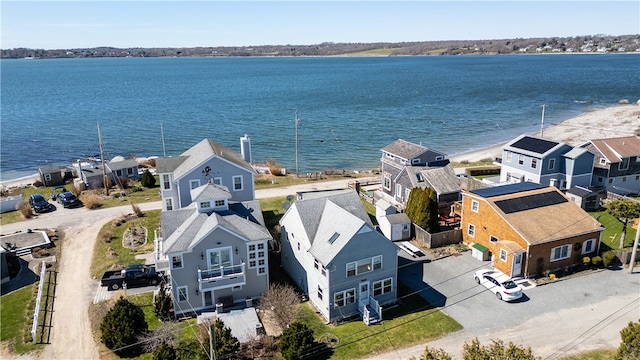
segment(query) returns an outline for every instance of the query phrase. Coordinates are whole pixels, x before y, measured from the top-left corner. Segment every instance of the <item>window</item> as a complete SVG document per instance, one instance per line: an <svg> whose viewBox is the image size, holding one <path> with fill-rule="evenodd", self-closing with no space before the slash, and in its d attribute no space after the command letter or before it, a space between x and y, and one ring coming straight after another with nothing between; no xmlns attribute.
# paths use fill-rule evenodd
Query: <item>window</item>
<svg viewBox="0 0 640 360"><path fill-rule="evenodd" d="M347 263L346 268L347 273L347 277L355 276L356 274L356 263L354 262L350 262L352 263Z"/></svg>
<svg viewBox="0 0 640 360"><path fill-rule="evenodd" d="M392 278L390 278L379 281L373 283L373 296L379 296L384 294L389 293L392 291Z"/></svg>
<svg viewBox="0 0 640 360"><path fill-rule="evenodd" d="M248 255L249 261L248 268L257 268L258 274L266 274L266 254L264 250L265 246L265 243L261 243L255 244L256 243L248 245Z"/></svg>
<svg viewBox="0 0 640 360"><path fill-rule="evenodd" d="M314 267L315 269L319 269L319 263L317 259L314 259Z"/></svg>
<svg viewBox="0 0 640 360"><path fill-rule="evenodd" d="M46 182L52 181L51 180L51 174L45 174L44 177Z"/></svg>
<svg viewBox="0 0 640 360"><path fill-rule="evenodd" d="M344 306L355 303L355 288L351 288L344 291L338 292L334 294L334 308L336 308Z"/></svg>
<svg viewBox="0 0 640 360"><path fill-rule="evenodd" d="M506 262L507 260L507 251L503 249L500 249L500 253L499 257L501 261Z"/></svg>
<svg viewBox="0 0 640 360"><path fill-rule="evenodd" d="M570 245L563 245L553 248L551 251L551 261L556 261L568 258L570 257Z"/></svg>
<svg viewBox="0 0 640 360"><path fill-rule="evenodd" d="M391 190L391 180L389 176L384 176L383 181L383 188L389 191Z"/></svg>
<svg viewBox="0 0 640 360"><path fill-rule="evenodd" d="M163 190L169 190L171 189L170 176L169 174L164 174L162 175L163 183Z"/></svg>
<svg viewBox="0 0 640 360"><path fill-rule="evenodd" d="M122 175L122 170L116 170L116 176L121 177Z"/></svg>
<svg viewBox="0 0 640 360"><path fill-rule="evenodd" d="M171 258L172 269L178 269L183 267L183 262L182 255L172 255Z"/></svg>
<svg viewBox="0 0 640 360"><path fill-rule="evenodd" d="M232 291L241 291L242 289L242 285L237 285L239 286L234 286L232 287Z"/></svg>
<svg viewBox="0 0 640 360"><path fill-rule="evenodd" d="M170 198L166 198L165 201L166 210L169 211L173 210L172 199Z"/></svg>
<svg viewBox="0 0 640 360"><path fill-rule="evenodd" d="M127 174L129 175L133 175L133 168L128 168L127 170Z"/></svg>
<svg viewBox="0 0 640 360"><path fill-rule="evenodd" d="M490 242L494 243L498 241L498 238L492 235L490 235Z"/></svg>
<svg viewBox="0 0 640 360"><path fill-rule="evenodd" d="M210 202L211 201L202 201L204 202L200 202L200 207L203 208L209 208L211 207Z"/></svg>
<svg viewBox="0 0 640 360"><path fill-rule="evenodd" d="M582 254L586 254L594 251L594 246L595 240L593 239L587 239L583 244L582 250Z"/></svg>
<svg viewBox="0 0 640 360"><path fill-rule="evenodd" d="M606 165L607 162L605 158L600 158L599 160L599 164L602 165Z"/></svg>
<svg viewBox="0 0 640 360"><path fill-rule="evenodd" d="M242 176L234 176L233 179L233 187L234 191L239 191L243 190L243 185Z"/></svg>
<svg viewBox="0 0 640 360"><path fill-rule="evenodd" d="M477 212L478 212L479 208L479 202L475 200L472 200L471 209L472 211Z"/></svg>
<svg viewBox="0 0 640 360"><path fill-rule="evenodd" d="M190 180L190 189L194 189L200 186L200 180L196 179L197 180Z"/></svg>
<svg viewBox="0 0 640 360"><path fill-rule="evenodd" d="M178 287L177 292L178 290L178 302L187 302L188 300L188 287L186 286L182 286L184 287Z"/></svg>
<svg viewBox="0 0 640 360"><path fill-rule="evenodd" d="M549 163L548 168L550 170L554 170L555 166L555 159L549 159Z"/></svg>
<svg viewBox="0 0 640 360"><path fill-rule="evenodd" d="M219 249L208 250L209 269L217 269L223 267L231 266L232 262L231 253L231 248L221 248Z"/></svg>
<svg viewBox="0 0 640 360"><path fill-rule="evenodd" d="M326 277L327 276L327 272L325 267L322 267L321 272L322 275Z"/></svg>
<svg viewBox="0 0 640 360"><path fill-rule="evenodd" d="M225 200L216 200L215 202L215 206L218 207L220 207L225 205Z"/></svg>
<svg viewBox="0 0 640 360"><path fill-rule="evenodd" d="M507 151L506 153L505 151L506 155L506 160L509 162L513 161L512 160L512 153Z"/></svg>
<svg viewBox="0 0 640 360"><path fill-rule="evenodd" d="M410 229L410 224L406 223L404 224L403 225L403 231L409 231Z"/></svg>
<svg viewBox="0 0 640 360"><path fill-rule="evenodd" d="M537 167L537 159L533 158L531 160L531 167L532 169L536 169Z"/></svg>
<svg viewBox="0 0 640 360"><path fill-rule="evenodd" d="M301 243L297 242L297 250L300 250L301 248L300 244Z"/></svg>
<svg viewBox="0 0 640 360"><path fill-rule="evenodd" d="M216 177L214 178L213 179L213 184L220 185L222 185L222 178L220 177Z"/></svg>
<svg viewBox="0 0 640 360"><path fill-rule="evenodd" d="M357 270L356 268L357 274L367 273L366 272L372 271L372 268L371 259L362 259L357 262Z"/></svg>
<svg viewBox="0 0 640 360"><path fill-rule="evenodd" d="M385 156L390 159L394 159L395 157L394 155L387 153L385 153Z"/></svg>
<svg viewBox="0 0 640 360"><path fill-rule="evenodd" d="M622 160L619 164L618 166L618 170L628 170L629 168L630 158L622 158Z"/></svg>
<svg viewBox="0 0 640 360"><path fill-rule="evenodd" d="M402 185L400 184L396 184L396 195L397 197L401 197L402 195Z"/></svg>
<svg viewBox="0 0 640 360"><path fill-rule="evenodd" d="M317 297L322 300L323 298L323 290L318 284L317 291Z"/></svg>
<svg viewBox="0 0 640 360"><path fill-rule="evenodd" d="M381 269L382 265L382 255L377 256L373 257L373 270Z"/></svg>
<svg viewBox="0 0 640 360"><path fill-rule="evenodd" d="M435 157L435 161L439 161L444 159L444 156L440 156L442 155L438 156Z"/></svg>
<svg viewBox="0 0 640 360"><path fill-rule="evenodd" d="M411 160L412 165L413 164L417 164L420 163L420 158L415 158Z"/></svg>
<svg viewBox="0 0 640 360"><path fill-rule="evenodd" d="M524 157L523 155L519 155L518 159L518 163L519 165L523 165L524 163Z"/></svg>
<svg viewBox="0 0 640 360"><path fill-rule="evenodd" d="M475 226L472 224L468 224L468 234L469 236L474 237L475 233Z"/></svg>
<svg viewBox="0 0 640 360"><path fill-rule="evenodd" d="M410 190L409 188L405 188L405 201L408 201L408 199L410 195Z"/></svg>

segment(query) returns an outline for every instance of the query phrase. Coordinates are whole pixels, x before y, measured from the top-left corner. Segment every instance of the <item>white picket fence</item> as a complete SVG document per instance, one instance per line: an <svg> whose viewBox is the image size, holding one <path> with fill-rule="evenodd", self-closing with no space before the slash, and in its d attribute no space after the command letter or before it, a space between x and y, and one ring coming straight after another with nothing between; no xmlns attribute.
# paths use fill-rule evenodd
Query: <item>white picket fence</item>
<svg viewBox="0 0 640 360"><path fill-rule="evenodd" d="M32 341L35 345L36 341L36 337L39 318L40 309L40 305L45 278L46 270L46 265L44 260L41 265L40 278L34 313L33 323L31 332L32 336Z"/></svg>

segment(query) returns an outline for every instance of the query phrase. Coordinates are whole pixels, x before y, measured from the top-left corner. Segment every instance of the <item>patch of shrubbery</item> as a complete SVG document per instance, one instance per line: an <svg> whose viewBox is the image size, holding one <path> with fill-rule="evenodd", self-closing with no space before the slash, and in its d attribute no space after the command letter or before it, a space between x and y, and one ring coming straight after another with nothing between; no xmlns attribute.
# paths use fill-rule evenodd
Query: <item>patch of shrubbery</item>
<svg viewBox="0 0 640 360"><path fill-rule="evenodd" d="M89 209L94 209L99 208L101 204L99 196L93 193L89 193L82 196L82 201L85 207Z"/></svg>

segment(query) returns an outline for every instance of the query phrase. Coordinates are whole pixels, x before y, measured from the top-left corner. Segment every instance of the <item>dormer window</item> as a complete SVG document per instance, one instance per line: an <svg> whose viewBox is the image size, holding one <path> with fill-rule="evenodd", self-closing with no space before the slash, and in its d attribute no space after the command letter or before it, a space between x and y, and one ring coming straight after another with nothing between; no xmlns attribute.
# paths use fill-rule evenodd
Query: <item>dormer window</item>
<svg viewBox="0 0 640 360"><path fill-rule="evenodd" d="M437 161L444 160L444 156L436 156L435 159Z"/></svg>
<svg viewBox="0 0 640 360"><path fill-rule="evenodd" d="M225 201L223 200L216 200L215 202L215 206L218 207L224 206L225 205Z"/></svg>
<svg viewBox="0 0 640 360"><path fill-rule="evenodd" d="M200 202L200 207L203 208L210 208L211 206L210 201L202 201L204 202Z"/></svg>
<svg viewBox="0 0 640 360"><path fill-rule="evenodd" d="M413 158L411 162L412 164L416 164L420 163L420 158L415 158L414 159ZM436 160L438 160L437 158Z"/></svg>
<svg viewBox="0 0 640 360"><path fill-rule="evenodd" d="M628 170L629 168L630 158L626 157L628 158L623 158L621 162L619 163L618 170L624 171L622 170Z"/></svg>

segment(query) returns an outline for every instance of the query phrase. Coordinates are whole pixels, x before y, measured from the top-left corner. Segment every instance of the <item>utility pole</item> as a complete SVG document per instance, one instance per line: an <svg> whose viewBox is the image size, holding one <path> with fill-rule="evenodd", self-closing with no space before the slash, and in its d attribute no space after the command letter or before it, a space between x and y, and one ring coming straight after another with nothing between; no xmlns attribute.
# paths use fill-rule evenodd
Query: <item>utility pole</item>
<svg viewBox="0 0 640 360"><path fill-rule="evenodd" d="M214 323L210 318L209 323L209 327L210 343L209 341L210 349L210 359L212 360L217 360L214 343L215 345L215 330Z"/></svg>
<svg viewBox="0 0 640 360"><path fill-rule="evenodd" d="M103 143L101 133L99 122L97 124L99 139L99 144L101 160L102 165L103 179L103 183L105 191L105 195L109 195L109 191L107 177L105 160L104 155Z"/></svg>
<svg viewBox="0 0 640 360"><path fill-rule="evenodd" d="M299 170L298 155L298 128L299 122L298 113L296 110L295 115L295 152L296 172L296 177L300 177L298 175Z"/></svg>
<svg viewBox="0 0 640 360"><path fill-rule="evenodd" d="M636 229L636 234L635 239L633 245L632 253L629 266L629 274L633 273L634 262L635 263L638 246L640 239L640 222L637 231Z"/></svg>
<svg viewBox="0 0 640 360"><path fill-rule="evenodd" d="M540 135L541 139L543 137L544 129L544 120L545 106L547 105L543 104L542 107L542 111L541 126Z"/></svg>
<svg viewBox="0 0 640 360"><path fill-rule="evenodd" d="M161 134L162 144L163 152L163 156L166 157L165 140L164 138L163 123L161 123Z"/></svg>

